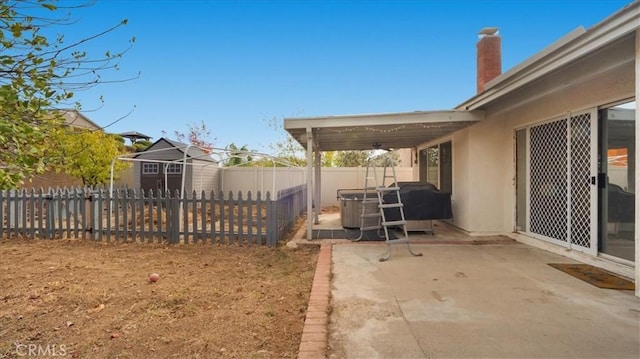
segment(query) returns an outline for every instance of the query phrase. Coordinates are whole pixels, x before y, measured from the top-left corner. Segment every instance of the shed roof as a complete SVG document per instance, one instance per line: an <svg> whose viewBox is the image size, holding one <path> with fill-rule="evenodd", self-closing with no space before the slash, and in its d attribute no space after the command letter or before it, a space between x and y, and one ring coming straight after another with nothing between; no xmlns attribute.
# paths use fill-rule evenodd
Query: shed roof
<svg viewBox="0 0 640 359"><path fill-rule="evenodd" d="M162 142L169 144L170 147L163 149L166 150L171 149L177 151L182 155L174 159L181 159L184 154L185 149L187 149L187 157L192 159L196 159L211 162L217 162L206 152L200 148L196 146L190 146L187 144L161 137L151 145L144 151L136 155L135 158L139 158L143 156L148 159L148 155L156 151L163 151L162 149L158 150L159 144Z"/></svg>

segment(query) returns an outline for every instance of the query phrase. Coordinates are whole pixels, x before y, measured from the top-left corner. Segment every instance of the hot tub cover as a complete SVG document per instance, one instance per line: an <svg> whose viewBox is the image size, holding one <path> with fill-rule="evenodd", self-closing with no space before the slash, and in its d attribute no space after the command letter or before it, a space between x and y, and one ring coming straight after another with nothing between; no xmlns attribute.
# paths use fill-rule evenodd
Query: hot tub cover
<svg viewBox="0 0 640 359"><path fill-rule="evenodd" d="M439 191L436 186L427 182L398 182L397 185L400 189L400 195L406 220L419 220L448 219L453 218L451 206L451 193ZM387 221L395 221L401 219L399 209L395 208L385 209L385 217ZM397 196L395 192L388 192L383 197L384 203L397 203ZM389 186L396 186L395 183Z"/></svg>

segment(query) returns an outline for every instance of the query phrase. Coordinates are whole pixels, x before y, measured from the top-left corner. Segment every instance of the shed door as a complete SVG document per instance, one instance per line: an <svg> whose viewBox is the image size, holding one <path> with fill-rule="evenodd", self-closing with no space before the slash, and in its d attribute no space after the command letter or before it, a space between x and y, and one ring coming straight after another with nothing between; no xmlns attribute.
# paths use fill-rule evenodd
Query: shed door
<svg viewBox="0 0 640 359"><path fill-rule="evenodd" d="M593 111L577 113L558 120L530 127L528 131L528 168L527 185L528 191L527 232L548 241L595 255L597 251L597 186L596 182L597 166L597 112Z"/></svg>

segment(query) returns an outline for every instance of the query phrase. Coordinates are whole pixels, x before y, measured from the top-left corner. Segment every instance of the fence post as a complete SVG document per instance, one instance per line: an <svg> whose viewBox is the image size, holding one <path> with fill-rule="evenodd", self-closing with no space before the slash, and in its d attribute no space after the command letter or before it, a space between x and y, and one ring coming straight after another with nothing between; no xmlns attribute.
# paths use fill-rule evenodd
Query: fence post
<svg viewBox="0 0 640 359"><path fill-rule="evenodd" d="M45 196L46 201L45 234L45 239L49 239L53 238L56 218L56 211L54 201L53 199L54 197L53 191L50 187L49 190Z"/></svg>
<svg viewBox="0 0 640 359"><path fill-rule="evenodd" d="M10 236L14 231L14 235L17 230L16 217L17 208L16 207L17 202L16 197L16 190L9 190L8 193L9 194L8 199L8 221L9 234Z"/></svg>
<svg viewBox="0 0 640 359"><path fill-rule="evenodd" d="M263 234L263 224L262 217L263 205L264 201L262 199L261 192L259 191L257 192L256 211L257 222L256 239L256 244L258 245L262 245L263 243L262 232Z"/></svg>
<svg viewBox="0 0 640 359"><path fill-rule="evenodd" d="M267 234L266 242L267 246L276 246L278 238L277 231L278 233L277 224L277 211L275 207L277 201L271 200L271 193L267 192L266 198L265 202L266 202Z"/></svg>
<svg viewBox="0 0 640 359"><path fill-rule="evenodd" d="M104 192L100 188L96 197L95 193L90 193L88 197L90 209L85 223L90 226L90 238L93 240L101 239L101 234L96 233L99 231L101 232L100 224L102 219L101 217L102 213L101 209L102 205L101 205Z"/></svg>
<svg viewBox="0 0 640 359"><path fill-rule="evenodd" d="M30 212L29 227L29 235L31 239L35 239L35 218L36 214L35 195L35 190L32 188L30 192L29 199L29 208ZM0 222L2 221L2 217L0 214ZM0 207L2 204L0 200L0 202Z"/></svg>
<svg viewBox="0 0 640 359"><path fill-rule="evenodd" d="M220 235L219 242L221 245L224 241L225 237L225 217L226 213L224 205L225 203L224 194L221 190L219 193L219 221Z"/></svg>
<svg viewBox="0 0 640 359"><path fill-rule="evenodd" d="M175 194L168 197L169 203L167 223L169 227L169 243L174 244L179 243L180 221L180 195L177 190Z"/></svg>
<svg viewBox="0 0 640 359"><path fill-rule="evenodd" d="M206 204L207 202L206 197L206 193L203 189L201 192L200 203L200 208L201 230L201 239L203 244L207 243L207 233L206 212L207 214L206 208Z"/></svg>
<svg viewBox="0 0 640 359"><path fill-rule="evenodd" d="M115 240L118 241L120 240L121 232L120 226L121 218L121 191L118 189L114 189L114 196L111 202L114 210L114 224L113 222L114 232L113 237L115 237Z"/></svg>
<svg viewBox="0 0 640 359"><path fill-rule="evenodd" d="M185 190L181 193L180 200L181 201L180 206L181 211L180 213L182 226L180 228L180 235L182 238L184 244L189 244L189 224L188 219L189 209L188 205L189 201L189 193Z"/></svg>
<svg viewBox="0 0 640 359"><path fill-rule="evenodd" d="M65 186L61 193L61 215L62 223L66 224L66 229L65 231L65 227L61 225L60 231L61 235L61 238L64 238L64 233L66 232L66 238L71 238L71 230L70 226L71 218L71 210L72 206L71 191Z"/></svg>
<svg viewBox="0 0 640 359"><path fill-rule="evenodd" d="M63 229L63 191L60 187L56 187L56 194L54 195L56 214L57 227L54 222L54 236L59 235L61 236Z"/></svg>
<svg viewBox="0 0 640 359"><path fill-rule="evenodd" d="M44 206L44 198L43 189L44 188L40 187L37 192L38 203L37 204L38 213L37 228L37 238L39 239L43 239L45 234L44 233L45 230L43 224L43 219L46 215L45 212L46 208Z"/></svg>
<svg viewBox="0 0 640 359"><path fill-rule="evenodd" d="M209 220L211 224L211 239L210 243L215 245L216 241L216 226L215 215L216 211L215 207L216 203L215 194L213 190L211 190L210 195L210 207Z"/></svg>
<svg viewBox="0 0 640 359"><path fill-rule="evenodd" d="M228 244L233 244L235 240L234 226L235 222L234 210L235 204L234 206L233 192L229 190L229 195L227 203L228 219Z"/></svg>
<svg viewBox="0 0 640 359"><path fill-rule="evenodd" d="M238 212L237 220L238 224L237 239L237 244L242 245L244 241L244 231L243 227L244 215L243 216L244 208L244 204L243 200L242 191L238 191L238 202L237 206Z"/></svg>
<svg viewBox="0 0 640 359"><path fill-rule="evenodd" d="M247 199L247 240L248 244L254 244L253 231L253 221L254 217L253 212L253 205L252 192L248 190Z"/></svg>
<svg viewBox="0 0 640 359"><path fill-rule="evenodd" d="M144 189L140 189L140 195L138 198L138 217L133 220L137 226L139 218L139 222L140 228L139 232L142 243L145 243L145 240L147 232L145 230L146 226L145 225L146 213L147 213L145 204L146 202L145 192Z"/></svg>
<svg viewBox="0 0 640 359"><path fill-rule="evenodd" d="M4 233L5 229L4 221L5 215L4 217L5 210L4 212L5 200L5 192L4 190L0 190L0 237L4 237Z"/></svg>

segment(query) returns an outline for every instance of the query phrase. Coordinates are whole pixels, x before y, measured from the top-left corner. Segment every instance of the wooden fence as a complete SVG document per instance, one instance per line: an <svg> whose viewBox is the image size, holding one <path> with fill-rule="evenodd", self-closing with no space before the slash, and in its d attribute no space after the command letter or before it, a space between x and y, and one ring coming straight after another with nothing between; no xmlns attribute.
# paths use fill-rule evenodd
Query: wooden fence
<svg viewBox="0 0 640 359"><path fill-rule="evenodd" d="M251 192L234 194L230 191L226 197L221 193L192 193L181 197L179 193L158 193L120 189L114 191L83 189L59 189L46 191L0 191L0 237L20 236L35 239L74 238L125 242L190 243L250 244L275 246L292 227L297 219L306 209L306 185L301 185L279 191L275 200L268 191L264 199L260 191L254 196Z"/></svg>

